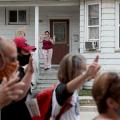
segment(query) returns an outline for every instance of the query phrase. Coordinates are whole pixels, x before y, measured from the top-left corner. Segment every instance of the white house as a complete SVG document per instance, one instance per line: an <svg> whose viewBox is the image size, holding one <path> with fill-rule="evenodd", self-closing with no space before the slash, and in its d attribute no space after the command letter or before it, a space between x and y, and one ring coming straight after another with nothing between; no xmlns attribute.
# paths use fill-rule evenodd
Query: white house
<svg viewBox="0 0 120 120"><path fill-rule="evenodd" d="M37 50L35 55L37 64L42 60L41 53L41 46L38 41L39 41L39 35L44 33L46 30L50 31L52 35L55 34L56 36L56 43L54 49L53 60L53 64L59 64L59 62L65 54L70 52L79 53L83 54L87 59L88 65L95 57L98 53L100 57L100 63L102 67L102 70L106 71L109 70L120 71L120 36L119 32L120 28L120 0L0 0L0 35L10 38L14 37L15 31L21 27L26 26L27 29L26 34L30 44L35 44L38 49Z"/></svg>
<svg viewBox="0 0 120 120"><path fill-rule="evenodd" d="M86 56L88 64L95 56L95 54L99 54L100 58L100 63L102 67L102 70L107 71L107 70L120 71L120 36L119 32L120 33L119 29L120 25L120 2L119 0L84 0L80 1L80 52L82 53ZM85 46L85 42L88 41L95 41L98 40L98 50L96 51L86 51Z"/></svg>

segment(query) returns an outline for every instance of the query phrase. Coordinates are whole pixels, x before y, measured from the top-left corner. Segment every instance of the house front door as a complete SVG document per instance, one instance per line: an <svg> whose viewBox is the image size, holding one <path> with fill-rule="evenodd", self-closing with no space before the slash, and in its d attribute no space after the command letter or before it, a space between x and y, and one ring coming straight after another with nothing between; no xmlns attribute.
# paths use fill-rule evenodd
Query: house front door
<svg viewBox="0 0 120 120"><path fill-rule="evenodd" d="M69 20L65 20L61 19L63 20L60 20L56 19L58 20L51 19L50 22L50 30L51 36L55 35L55 42L53 50L52 64L59 64L59 63L64 56L69 52Z"/></svg>

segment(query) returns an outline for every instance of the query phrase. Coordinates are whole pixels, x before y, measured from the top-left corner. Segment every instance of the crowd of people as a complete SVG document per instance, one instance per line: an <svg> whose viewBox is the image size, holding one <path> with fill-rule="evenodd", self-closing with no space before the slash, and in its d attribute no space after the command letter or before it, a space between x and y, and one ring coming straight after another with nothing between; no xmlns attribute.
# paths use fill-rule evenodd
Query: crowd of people
<svg viewBox="0 0 120 120"><path fill-rule="evenodd" d="M8 93L5 94L9 95L9 98L11 98L11 102L9 102L9 104L4 106L1 110L1 119L4 120L9 120L7 119L16 120L31 120L31 117L27 108L25 104L25 103L27 96L30 92L30 88L32 77L32 75L34 71L32 62L33 62L31 54L32 51L35 51L36 48L33 46L28 45L26 40L25 37L21 36L17 37L16 37L12 40L12 44L14 41L14 46L5 39L1 38L1 43L5 43L3 44L1 44L1 58L5 65L1 68L1 70L2 72L4 68L6 72L6 74L4 71L2 77L7 77L2 80L2 78L1 79L2 82L3 80L3 86L1 89L2 91L2 89ZM4 79L7 79L8 84L7 82L4 86ZM10 50L8 50L8 43L9 45ZM15 50L13 51L9 51L14 48ZM16 99L14 100L13 98L15 95ZM17 69L16 66L15 66L17 63ZM28 65L27 66L27 67L24 66ZM15 92L16 89L16 94ZM5 86L5 90L4 88Z"/></svg>
<svg viewBox="0 0 120 120"><path fill-rule="evenodd" d="M78 91L81 86L88 80L94 79L94 83L92 89L92 94L97 106L99 114L94 120L120 120L120 91L119 93L120 85L120 77L117 73L113 72L108 72L100 74L99 71L100 67L99 60L99 56L97 55L91 64L87 67L86 61L83 55L79 54L78 55L69 53L61 60L58 72L58 79L59 81L53 92L51 106L52 104L51 119L54 120L80 120L80 116L78 96ZM35 46L30 46L27 42L25 37L25 33L19 32L19 36L15 36L11 41L6 39L7 38L0 37L0 94L0 100L1 116L1 120L32 120L29 112L25 104L28 95L31 94L30 90L32 78L34 71L33 60L31 52L35 52L36 49ZM45 37L39 41L43 43L43 48L44 64L44 70L51 68L51 61L53 50L53 45L55 42L55 38L51 38L49 32L45 30ZM69 109L64 113L62 115L59 119L56 118L58 113L59 113L61 108L68 100L70 104Z"/></svg>

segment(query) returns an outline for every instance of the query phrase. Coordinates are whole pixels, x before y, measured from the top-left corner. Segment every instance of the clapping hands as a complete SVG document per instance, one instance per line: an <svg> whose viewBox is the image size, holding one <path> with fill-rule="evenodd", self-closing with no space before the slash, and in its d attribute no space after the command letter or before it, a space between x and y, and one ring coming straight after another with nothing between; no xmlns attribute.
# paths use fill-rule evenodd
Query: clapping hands
<svg viewBox="0 0 120 120"><path fill-rule="evenodd" d="M4 77L1 84L0 85L0 108L1 108L7 105L13 101L17 101L21 96L24 92L23 90L25 86L24 82L20 81L19 83L18 81L18 77L16 76L18 76L15 72L9 79L8 81L7 78Z"/></svg>

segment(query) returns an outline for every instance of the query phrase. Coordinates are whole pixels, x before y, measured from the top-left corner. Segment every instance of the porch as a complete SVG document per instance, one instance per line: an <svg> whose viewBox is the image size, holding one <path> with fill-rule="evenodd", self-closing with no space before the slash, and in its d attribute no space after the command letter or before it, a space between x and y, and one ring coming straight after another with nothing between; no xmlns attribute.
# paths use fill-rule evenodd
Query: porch
<svg viewBox="0 0 120 120"><path fill-rule="evenodd" d="M20 2L22 1L14 2L0 2L0 36L4 36L10 39L13 38L14 38L16 31L17 30L23 27L27 28L26 29L26 38L30 44L35 45L37 48L37 50L34 55L35 59L36 69L37 74L35 76L36 79L35 82L38 81L39 75L41 71L41 69L43 65L43 59L41 50L41 46L42 46L39 42L39 35L43 34L45 30L51 31L49 32L53 31L52 34L55 34L53 30L54 28L53 26L51 30L51 26L50 23L52 19L53 21L58 20L62 21L63 20L67 20L69 23L68 27L68 31L67 35L68 37L68 41L66 45L68 46L68 50L62 57L66 54L70 52L78 53L79 51L80 42L79 40L79 36L80 26L79 28L80 20L80 11L79 2L76 0L74 2L68 1L52 1L52 0L48 2L49 1L41 1L35 0L37 1L32 2L29 0L29 2ZM63 24L63 22L60 23L56 25L62 30L60 31L59 31L61 35L61 31L65 29L61 27ZM59 54L54 54L53 59L59 57ZM22 13L24 13L20 19L19 17L20 11ZM11 16L15 16L16 13L16 18L14 17L14 19L10 19L12 18ZM59 48L56 50L60 51L61 49L60 47L56 47ZM53 65L58 65L60 60L57 62L58 63ZM63 33L63 35L65 34L67 33ZM58 51L54 50L55 51L57 52ZM65 32L67 31L62 31Z"/></svg>

